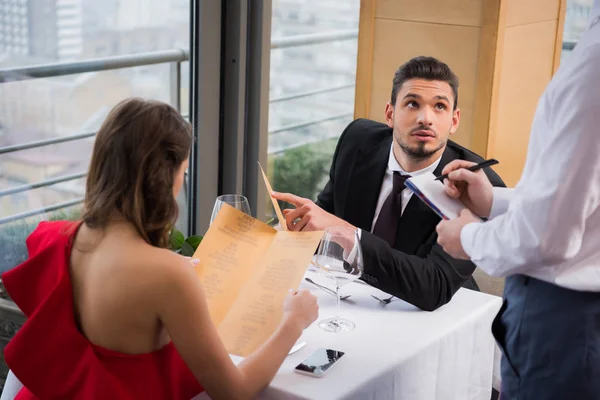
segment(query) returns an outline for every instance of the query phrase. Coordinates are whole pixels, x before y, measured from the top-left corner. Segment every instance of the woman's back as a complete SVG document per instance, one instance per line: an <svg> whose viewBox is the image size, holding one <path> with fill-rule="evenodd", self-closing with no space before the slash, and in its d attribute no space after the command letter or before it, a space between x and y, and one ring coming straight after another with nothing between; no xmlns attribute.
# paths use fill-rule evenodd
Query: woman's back
<svg viewBox="0 0 600 400"><path fill-rule="evenodd" d="M166 345L170 340L156 314L154 304L161 300L156 297L157 283L156 269L167 268L172 257L180 257L165 250L152 247L142 240L130 224L122 223L113 223L101 232L82 225L75 239L70 261L70 271L77 318L82 333L92 342L100 346L128 354L136 354L154 351Z"/></svg>

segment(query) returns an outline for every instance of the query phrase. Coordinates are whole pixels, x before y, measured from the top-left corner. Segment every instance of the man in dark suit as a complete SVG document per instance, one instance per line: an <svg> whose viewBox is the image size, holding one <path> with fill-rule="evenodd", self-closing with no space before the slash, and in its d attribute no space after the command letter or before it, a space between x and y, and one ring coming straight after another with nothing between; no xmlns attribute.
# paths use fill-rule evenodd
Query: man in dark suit
<svg viewBox="0 0 600 400"><path fill-rule="evenodd" d="M404 300L424 310L432 311L448 302L461 286L479 290L472 275L476 265L468 261L451 258L437 243L436 226L441 219L403 185L407 177L431 173L438 175L450 161L458 159L480 162L483 158L447 139L458 129L460 117L458 106L458 79L447 65L432 57L418 57L410 60L397 70L394 77L391 99L386 105L385 114L386 124L364 119L354 120L342 133L336 148L330 172L330 179L314 204L311 200L284 193L275 193L273 197L293 204L297 209L283 210L289 230L320 230L328 227L348 225L359 228L364 264L363 280L375 287ZM486 173L493 186L504 186L503 181L489 168Z"/></svg>

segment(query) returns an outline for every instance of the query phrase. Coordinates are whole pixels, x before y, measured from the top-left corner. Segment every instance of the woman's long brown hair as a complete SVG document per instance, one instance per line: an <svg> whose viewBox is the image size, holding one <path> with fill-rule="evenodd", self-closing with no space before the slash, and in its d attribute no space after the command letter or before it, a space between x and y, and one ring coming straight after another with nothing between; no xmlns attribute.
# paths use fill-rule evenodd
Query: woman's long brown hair
<svg viewBox="0 0 600 400"><path fill-rule="evenodd" d="M103 229L115 215L124 218L134 225L142 238L151 245L161 247L168 247L168 233L177 220L178 208L173 192L175 174L188 156L192 142L190 124L172 107L161 102L132 98L119 103L109 114L97 134L87 179L83 220L88 227Z"/></svg>

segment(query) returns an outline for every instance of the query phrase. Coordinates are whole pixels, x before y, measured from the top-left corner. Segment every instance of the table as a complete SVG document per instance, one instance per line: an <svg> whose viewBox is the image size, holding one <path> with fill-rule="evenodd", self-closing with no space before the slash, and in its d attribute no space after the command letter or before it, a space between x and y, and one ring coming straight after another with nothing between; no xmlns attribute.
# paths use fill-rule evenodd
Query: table
<svg viewBox="0 0 600 400"><path fill-rule="evenodd" d="M490 330L491 323L501 306L502 298L461 288L449 303L433 312L422 311L403 301L396 299L384 307L370 295L382 298L390 296L377 289L360 282L353 282L341 288L341 293L353 295L341 304L340 316L352 320L356 325L355 331L332 333L321 330L316 322L304 332L300 340L308 342L306 346L299 351L287 357L270 386L261 393L259 399L295 400L300 399L323 400L345 399L376 400L400 399L413 400L489 400L491 396L495 343ZM346 352L345 356L321 379L293 373L293 368L319 347L323 347ZM318 321L335 315L335 297L303 280L301 288L308 288L317 296L320 308ZM318 282L333 285L328 279L309 271L306 275ZM206 394L198 395L194 400L209 399Z"/></svg>

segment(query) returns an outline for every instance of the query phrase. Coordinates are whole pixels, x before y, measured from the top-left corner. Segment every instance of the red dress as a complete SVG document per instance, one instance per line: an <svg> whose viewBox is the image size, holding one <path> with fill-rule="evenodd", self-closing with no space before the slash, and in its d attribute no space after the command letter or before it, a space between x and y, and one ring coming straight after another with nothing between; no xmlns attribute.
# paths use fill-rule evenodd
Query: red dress
<svg viewBox="0 0 600 400"><path fill-rule="evenodd" d="M16 400L43 399L143 399L190 399L203 390L172 344L150 353L130 355L106 349L93 344L78 330L75 320L73 295L69 272L69 263L72 240L79 224L61 221L57 222L42 222L26 241L30 258L18 267L3 274L2 279L11 297L29 319L5 348L6 363L25 387L17 395Z"/></svg>

